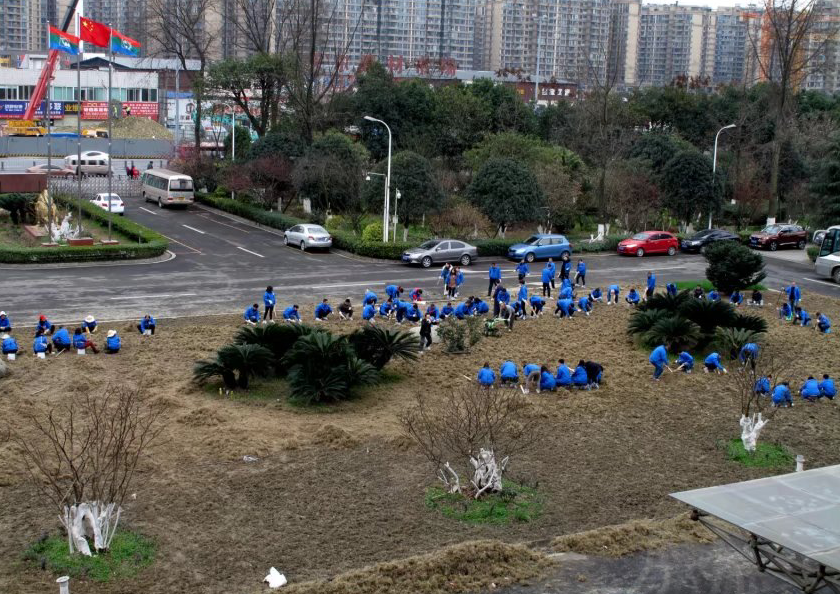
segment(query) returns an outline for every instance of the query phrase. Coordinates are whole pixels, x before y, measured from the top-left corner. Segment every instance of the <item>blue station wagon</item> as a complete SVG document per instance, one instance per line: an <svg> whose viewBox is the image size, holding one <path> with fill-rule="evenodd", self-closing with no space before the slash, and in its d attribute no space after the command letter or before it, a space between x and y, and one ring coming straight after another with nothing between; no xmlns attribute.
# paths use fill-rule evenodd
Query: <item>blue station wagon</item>
<svg viewBox="0 0 840 594"><path fill-rule="evenodd" d="M508 254L508 258L519 260L525 259L526 262L532 262L537 259L545 259L552 258L559 259L571 257L572 251L572 246L565 236L557 234L535 234L528 238L525 242L512 245L509 249Z"/></svg>

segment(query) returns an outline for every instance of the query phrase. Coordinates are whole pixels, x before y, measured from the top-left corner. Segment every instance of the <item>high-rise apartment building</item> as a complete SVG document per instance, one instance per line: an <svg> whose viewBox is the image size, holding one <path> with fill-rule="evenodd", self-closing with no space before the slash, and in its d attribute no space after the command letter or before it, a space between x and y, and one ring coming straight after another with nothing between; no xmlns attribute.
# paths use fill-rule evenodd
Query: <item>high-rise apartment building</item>
<svg viewBox="0 0 840 594"><path fill-rule="evenodd" d="M620 87L634 86L637 81L637 68L641 4L640 0L614 0L611 4L608 60L607 69L607 77L610 84Z"/></svg>
<svg viewBox="0 0 840 594"><path fill-rule="evenodd" d="M713 85L738 83L750 85L757 80L755 49L760 44L761 26L761 8L752 5L747 7L721 7L714 11L711 22L710 42L713 58L712 70L709 74Z"/></svg>
<svg viewBox="0 0 840 594"><path fill-rule="evenodd" d="M644 86L661 86L670 84L676 77L702 78L710 75L713 69L714 58L713 45L710 41L711 35L712 9L707 7L672 5L653 5L643 4L641 8L637 60L637 84Z"/></svg>

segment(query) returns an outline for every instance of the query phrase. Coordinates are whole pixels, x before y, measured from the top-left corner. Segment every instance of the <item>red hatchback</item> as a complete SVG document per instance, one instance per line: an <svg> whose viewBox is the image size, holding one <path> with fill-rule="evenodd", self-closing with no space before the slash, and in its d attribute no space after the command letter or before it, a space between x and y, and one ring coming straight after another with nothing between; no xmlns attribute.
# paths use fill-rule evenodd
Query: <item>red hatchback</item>
<svg viewBox="0 0 840 594"><path fill-rule="evenodd" d="M641 257L647 254L663 253L672 256L676 254L679 248L679 242L676 236L670 233L661 231L644 231L620 242L617 249L618 255L634 255Z"/></svg>

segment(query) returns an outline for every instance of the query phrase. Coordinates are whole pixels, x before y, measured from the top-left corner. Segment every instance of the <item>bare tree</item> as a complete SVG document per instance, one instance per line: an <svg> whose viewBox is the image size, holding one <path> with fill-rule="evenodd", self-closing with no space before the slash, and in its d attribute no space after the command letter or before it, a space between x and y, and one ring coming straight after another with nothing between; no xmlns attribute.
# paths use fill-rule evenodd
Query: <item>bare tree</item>
<svg viewBox="0 0 840 594"><path fill-rule="evenodd" d="M46 499L61 511L60 519L68 534L69 549L90 556L91 550L86 537L92 537L96 551L107 550L117 528L122 508L140 459L149 447L158 439L163 428L161 408L150 405L139 391L123 387L108 387L100 398L89 395L70 398L64 405L51 409L46 416L30 414L25 430L14 434L15 441L19 444L26 467L34 484Z"/></svg>
<svg viewBox="0 0 840 594"><path fill-rule="evenodd" d="M501 474L511 456L525 451L539 439L534 419L529 413L530 403L516 391L500 388L487 388L474 384L447 392L440 403L431 404L427 396L418 394L415 406L400 417L404 432L418 443L423 453L434 466L438 477L450 493L461 492L460 476L464 473L472 473L472 493L475 498L488 491L502 491ZM460 460L453 469L450 460Z"/></svg>
<svg viewBox="0 0 840 594"><path fill-rule="evenodd" d="M235 18L231 19L237 35L235 45L249 54L253 53L264 54L276 52L279 46L279 37L277 29L277 0L233 0L235 11Z"/></svg>
<svg viewBox="0 0 840 594"><path fill-rule="evenodd" d="M219 30L213 23L212 13L214 0L149 0L148 9L149 23L147 28L148 36L156 46L153 53L163 57L175 57L180 63L183 70L189 74L195 102L194 142L197 152L200 148L202 123L202 104L204 96L204 79L213 44L218 42ZM198 70L190 70L187 63L192 60L198 61Z"/></svg>

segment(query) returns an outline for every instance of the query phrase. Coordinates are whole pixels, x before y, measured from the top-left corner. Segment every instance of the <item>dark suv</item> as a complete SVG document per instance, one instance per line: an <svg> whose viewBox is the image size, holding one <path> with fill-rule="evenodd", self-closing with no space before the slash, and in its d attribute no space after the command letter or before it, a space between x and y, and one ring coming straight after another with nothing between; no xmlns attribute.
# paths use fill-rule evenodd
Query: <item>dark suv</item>
<svg viewBox="0 0 840 594"><path fill-rule="evenodd" d="M765 227L761 232L753 233L750 237L750 247L775 251L779 248L786 247L794 247L800 249L804 249L807 241L807 233L801 226L786 224L775 224Z"/></svg>

